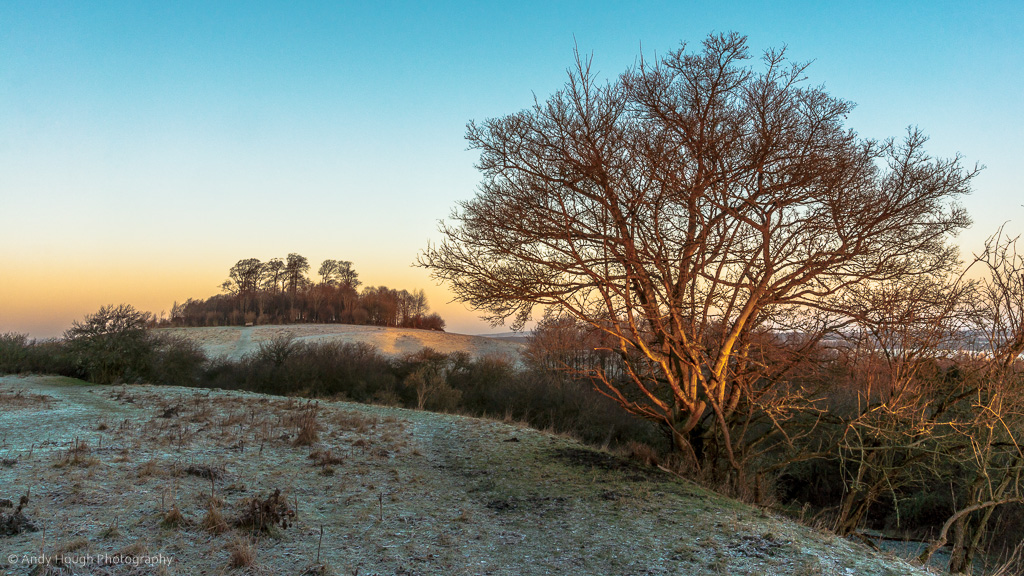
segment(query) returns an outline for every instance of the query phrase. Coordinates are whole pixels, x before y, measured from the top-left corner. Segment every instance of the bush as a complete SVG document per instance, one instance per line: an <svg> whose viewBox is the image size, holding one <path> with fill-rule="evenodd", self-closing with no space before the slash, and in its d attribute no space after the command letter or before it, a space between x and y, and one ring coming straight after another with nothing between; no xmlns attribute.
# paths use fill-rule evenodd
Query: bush
<svg viewBox="0 0 1024 576"><path fill-rule="evenodd" d="M221 360L210 364L206 371L203 384L228 389L243 389L272 394L314 397L341 397L362 402L368 402L384 393L395 392L398 382L388 361L374 348L367 344L295 342L289 339L276 339L262 345L258 351L236 363Z"/></svg>
<svg viewBox="0 0 1024 576"><path fill-rule="evenodd" d="M79 375L75 362L65 342L58 340L33 340L27 350L27 360L22 372L53 374L75 377Z"/></svg>
<svg viewBox="0 0 1024 576"><path fill-rule="evenodd" d="M151 314L138 311L129 305L123 304L118 306L104 306L96 313L85 317L84 321L75 321L72 327L65 334L68 349L80 376L92 382L103 384L138 381L148 376L154 360L156 340L146 328L151 320Z"/></svg>
<svg viewBox="0 0 1024 576"><path fill-rule="evenodd" d="M29 342L27 336L28 335L11 332L0 334L0 374L9 374L22 372L27 363Z"/></svg>
<svg viewBox="0 0 1024 576"><path fill-rule="evenodd" d="M537 428L572 434L587 442L600 445L625 445L632 441L661 446L665 444L664 438L652 423L632 417L613 401L600 394L586 380L577 380L537 369L517 370L507 361L497 358L483 358L469 362L451 375L452 386L463 393L462 409L472 414L505 417L524 421Z"/></svg>
<svg viewBox="0 0 1024 576"><path fill-rule="evenodd" d="M192 340L179 336L163 335L155 339L156 350L153 356L153 363L150 369L151 377L154 383L185 386L195 386L201 382L208 359L200 346Z"/></svg>
<svg viewBox="0 0 1024 576"><path fill-rule="evenodd" d="M73 376L77 375L76 367L63 342L52 340L31 340L25 334L10 333L0 334L0 374L33 373L40 373Z"/></svg>

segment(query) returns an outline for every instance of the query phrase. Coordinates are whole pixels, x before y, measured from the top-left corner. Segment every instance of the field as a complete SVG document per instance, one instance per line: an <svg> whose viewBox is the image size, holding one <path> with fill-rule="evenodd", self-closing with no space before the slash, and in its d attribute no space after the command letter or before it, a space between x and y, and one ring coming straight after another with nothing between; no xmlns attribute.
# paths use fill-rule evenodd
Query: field
<svg viewBox="0 0 1024 576"><path fill-rule="evenodd" d="M239 360L243 355L257 351L261 343L270 341L276 338L289 337L299 342L320 342L327 341L347 343L361 342L373 345L385 355L397 356L417 352L426 346L446 354L463 350L473 357L498 356L513 360L517 359L523 344L505 338L491 338L425 330L337 324L296 324L247 327L212 327L159 329L155 332L184 336L198 343L210 357L225 357L231 360Z"/></svg>
<svg viewBox="0 0 1024 576"><path fill-rule="evenodd" d="M317 403L248 393L145 386L97 386L66 378L32 376L0 378L0 497L14 506L28 494L21 518L37 530L0 536L0 574L31 574L33 557L58 554L86 565L72 566L78 574L417 574L784 575L922 574L901 561L876 555L858 544L818 532L721 497L657 469L516 424L342 402ZM164 563L131 566L132 558ZM0 510L9 520L15 512L6 506Z"/></svg>

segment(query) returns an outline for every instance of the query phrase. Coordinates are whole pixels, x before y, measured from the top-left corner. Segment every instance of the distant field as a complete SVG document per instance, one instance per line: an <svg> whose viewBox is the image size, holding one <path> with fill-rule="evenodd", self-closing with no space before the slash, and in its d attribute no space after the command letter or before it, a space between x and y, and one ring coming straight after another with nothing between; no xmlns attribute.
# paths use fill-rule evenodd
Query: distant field
<svg viewBox="0 0 1024 576"><path fill-rule="evenodd" d="M247 327L212 327L160 329L156 332L181 335L197 342L209 356L237 360L247 354L257 351L262 343L281 337L290 336L296 341L311 342L339 342L354 343L363 342L373 345L387 356L399 356L416 352L427 347L446 354L463 350L473 357L498 356L514 361L518 360L523 347L522 342L507 338L493 338L414 329L334 324L299 324L295 325L274 325Z"/></svg>

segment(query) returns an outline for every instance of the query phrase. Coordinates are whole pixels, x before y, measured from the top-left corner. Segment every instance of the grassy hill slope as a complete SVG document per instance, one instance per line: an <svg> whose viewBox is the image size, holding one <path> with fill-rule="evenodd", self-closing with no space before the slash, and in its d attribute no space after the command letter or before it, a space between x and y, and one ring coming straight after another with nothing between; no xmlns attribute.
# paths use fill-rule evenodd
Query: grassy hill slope
<svg viewBox="0 0 1024 576"><path fill-rule="evenodd" d="M156 567L90 564L76 573L103 574L300 573L425 575L429 574L762 575L897 575L922 573L897 560L878 556L858 544L820 533L727 499L669 475L562 438L520 426L472 418L338 402L317 403L247 393L144 386L95 386L62 377L5 377L0 379L0 501L32 492L24 513L41 530L0 537L0 574L28 574L31 568L7 557L71 551L69 555L161 555L172 563ZM265 502L278 489L282 497L272 502L291 525L263 531L238 523L251 513L250 497Z"/></svg>

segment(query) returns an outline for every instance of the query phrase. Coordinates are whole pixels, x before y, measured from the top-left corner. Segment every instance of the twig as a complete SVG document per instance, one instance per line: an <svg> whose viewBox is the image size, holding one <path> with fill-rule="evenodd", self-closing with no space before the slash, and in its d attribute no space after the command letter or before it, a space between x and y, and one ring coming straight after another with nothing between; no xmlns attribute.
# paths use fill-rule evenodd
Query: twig
<svg viewBox="0 0 1024 576"><path fill-rule="evenodd" d="M320 526L320 530L318 546L317 557L316 563L319 565L320 563L320 558L321 548L324 531L322 523Z"/></svg>

